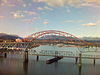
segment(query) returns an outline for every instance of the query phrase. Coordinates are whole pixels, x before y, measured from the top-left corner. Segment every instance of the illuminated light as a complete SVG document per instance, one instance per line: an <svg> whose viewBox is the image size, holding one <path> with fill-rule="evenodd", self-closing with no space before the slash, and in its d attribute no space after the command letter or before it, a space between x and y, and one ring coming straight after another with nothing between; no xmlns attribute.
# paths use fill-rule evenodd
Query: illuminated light
<svg viewBox="0 0 100 75"><path fill-rule="evenodd" d="M22 39L17 39L14 41L18 42L22 42Z"/></svg>

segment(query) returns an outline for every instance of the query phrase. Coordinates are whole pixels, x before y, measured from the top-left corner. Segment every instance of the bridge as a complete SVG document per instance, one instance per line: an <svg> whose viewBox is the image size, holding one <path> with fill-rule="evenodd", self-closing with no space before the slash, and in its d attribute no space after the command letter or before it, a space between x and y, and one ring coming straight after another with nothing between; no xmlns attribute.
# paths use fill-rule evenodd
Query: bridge
<svg viewBox="0 0 100 75"><path fill-rule="evenodd" d="M40 42L44 43L42 42L51 43L60 43L69 44L73 44L78 45L76 44L81 45L90 46L94 46L94 44L92 43L87 42L83 40L82 40L75 36L66 32L59 31L55 30L46 30L48 31L43 31L32 34L25 39L30 38L32 37L31 41L33 41L37 43L37 42L42 43ZM54 35L58 37L62 37L61 36L65 38L60 39L52 38L52 35ZM42 39L43 37L47 37L45 36L49 35L49 37L45 39ZM51 35L51 36L50 37L50 35ZM38 39L38 40L37 41L37 39ZM40 40L39 41L39 39L40 39ZM41 38L41 37L42 37L42 38Z"/></svg>
<svg viewBox="0 0 100 75"><path fill-rule="evenodd" d="M59 31L55 30L46 30L48 31L43 31L32 34L23 39L22 38L22 42L6 42L0 43L0 48L13 48L11 49L16 48L24 48L28 49L33 48L37 45L41 45L52 44L57 44L55 45L59 44L70 45L81 46L85 47L96 46L95 44L88 42L85 41L78 38L73 35L66 32ZM50 37L51 34L51 36L54 35L58 37L62 37L64 38L58 39L57 39ZM49 35L49 37L50 38L46 38L44 39L42 38L47 36Z"/></svg>
<svg viewBox="0 0 100 75"><path fill-rule="evenodd" d="M36 47L37 47L41 45L53 44L54 45L62 44L66 45L70 46L68 45L72 46L74 45L76 47L83 47L81 48L85 47L87 48L92 47L96 47L96 45L92 43L88 42L85 41L80 39L73 35L66 32L59 31L55 30L46 30L48 31L43 31L32 34L21 40L23 41L19 42L6 42L0 43L0 51L3 49L5 49L5 51L9 51L14 50L12 51L16 50L14 51L21 49L21 51L25 51L25 59L29 58L28 57L28 53L29 55L28 51L33 48ZM99 59L100 57L95 55L85 56L87 55L83 56L82 55L81 50L80 53L76 55L72 52L64 51L48 51L50 50L44 51L43 50L39 52L35 51L34 51L29 54L40 56L60 56L72 58L80 58L80 62L81 62L81 58L97 59ZM64 37L59 39L57 37L57 39L52 37L52 35L55 36L60 37ZM50 36L46 38L45 38L46 36Z"/></svg>

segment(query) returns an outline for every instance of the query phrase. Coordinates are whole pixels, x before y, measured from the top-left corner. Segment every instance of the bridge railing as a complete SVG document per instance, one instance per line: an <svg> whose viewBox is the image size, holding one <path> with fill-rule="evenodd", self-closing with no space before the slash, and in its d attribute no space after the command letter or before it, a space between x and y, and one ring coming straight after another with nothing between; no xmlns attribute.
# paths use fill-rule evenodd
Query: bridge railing
<svg viewBox="0 0 100 75"><path fill-rule="evenodd" d="M8 43L0 43L0 48L9 48L7 49L12 48L29 48L33 45L32 44L31 42L12 42Z"/></svg>
<svg viewBox="0 0 100 75"><path fill-rule="evenodd" d="M79 53L75 53L70 51L60 51L46 50L33 50L29 52L29 54L34 55L47 56L60 56L67 57L74 58L78 57L79 59ZM92 54L82 54L82 58L87 58L92 59L97 58L95 59L100 59L100 55Z"/></svg>
<svg viewBox="0 0 100 75"><path fill-rule="evenodd" d="M51 56L68 56L73 57L71 56L76 56L73 52L69 51L59 51L47 50L34 50L30 52L29 53L33 55L38 55Z"/></svg>

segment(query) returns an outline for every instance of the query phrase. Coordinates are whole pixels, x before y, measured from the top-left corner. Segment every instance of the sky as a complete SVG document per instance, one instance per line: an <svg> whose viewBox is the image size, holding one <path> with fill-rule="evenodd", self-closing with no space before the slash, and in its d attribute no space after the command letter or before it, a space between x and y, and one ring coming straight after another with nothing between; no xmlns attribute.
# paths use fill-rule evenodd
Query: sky
<svg viewBox="0 0 100 75"><path fill-rule="evenodd" d="M47 30L55 30L67 32L74 35L78 37L100 37L100 0L0 0L0 33L3 33L14 34L18 35L22 37L26 37L36 32Z"/></svg>

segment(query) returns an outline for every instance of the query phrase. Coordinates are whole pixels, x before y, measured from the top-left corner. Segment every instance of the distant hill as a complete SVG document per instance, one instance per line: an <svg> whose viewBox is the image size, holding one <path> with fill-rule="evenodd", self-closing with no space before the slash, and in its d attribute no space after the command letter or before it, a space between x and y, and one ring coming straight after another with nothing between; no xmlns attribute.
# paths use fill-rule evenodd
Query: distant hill
<svg viewBox="0 0 100 75"><path fill-rule="evenodd" d="M38 38L41 39L52 39L56 40L60 39L63 40L67 40L65 36L61 36L53 35L45 35L45 36Z"/></svg>
<svg viewBox="0 0 100 75"><path fill-rule="evenodd" d="M80 39L82 39L88 41L96 41L100 42L100 38L98 37L84 37Z"/></svg>
<svg viewBox="0 0 100 75"><path fill-rule="evenodd" d="M47 35L43 36L35 39L41 40L46 39L47 40L51 39L56 40L68 40L72 39L77 40L76 38L68 36L67 39L65 36L53 35ZM29 37L26 39L33 39L33 37Z"/></svg>
<svg viewBox="0 0 100 75"><path fill-rule="evenodd" d="M0 39L5 40L14 40L18 38L23 39L17 35L12 35L4 33L0 33Z"/></svg>

